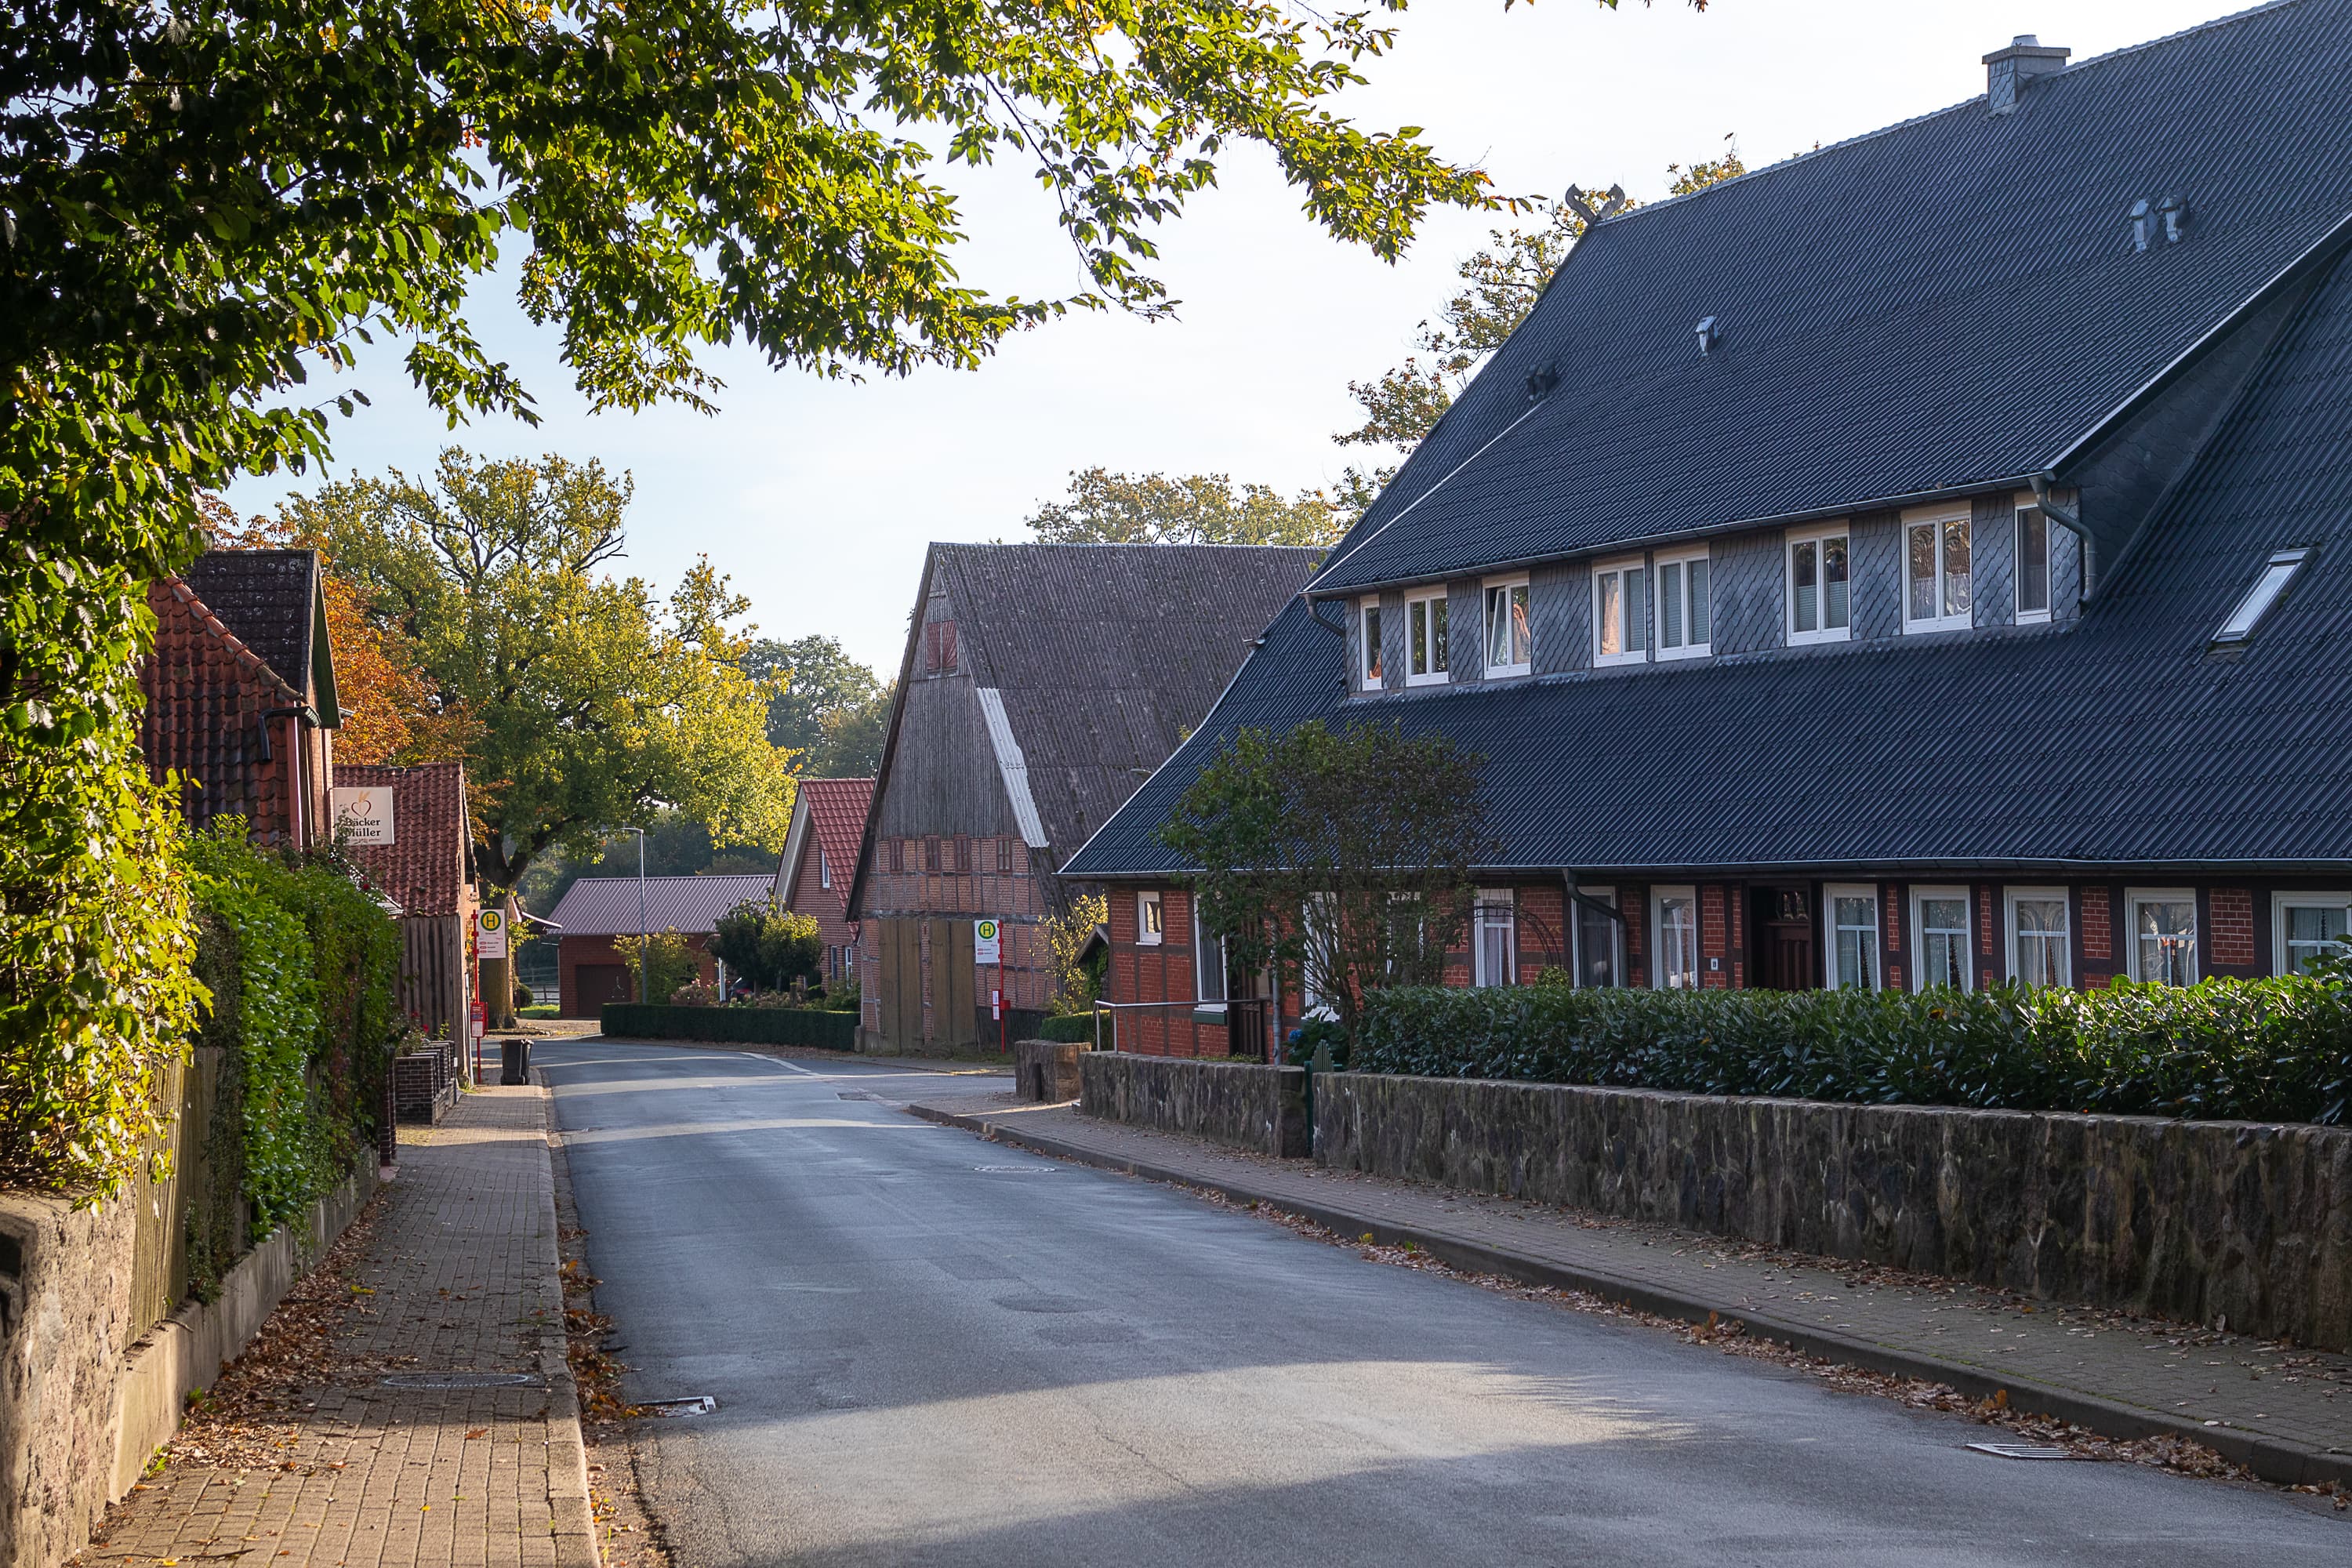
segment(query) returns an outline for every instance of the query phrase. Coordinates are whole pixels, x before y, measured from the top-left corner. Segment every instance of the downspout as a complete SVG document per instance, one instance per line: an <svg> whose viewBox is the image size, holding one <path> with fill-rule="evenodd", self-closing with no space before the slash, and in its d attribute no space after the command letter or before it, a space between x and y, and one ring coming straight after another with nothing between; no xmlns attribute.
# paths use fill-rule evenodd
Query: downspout
<svg viewBox="0 0 2352 1568"><path fill-rule="evenodd" d="M2053 470L2031 475L2030 481L2037 504L2046 516L2075 535L2080 544L2082 559L2078 601L2087 601L2092 595L2095 583L2095 541L2077 514L2055 502L2052 481L2055 477Z"/></svg>
<svg viewBox="0 0 2352 1568"><path fill-rule="evenodd" d="M270 731L272 720L291 716L299 724L318 725L320 719L318 713L307 704L267 709L260 713L258 726L261 759L265 763L276 761ZM303 827L304 782L301 776L301 751L297 728L293 781L288 793L289 804L289 837L298 848L304 847Z"/></svg>

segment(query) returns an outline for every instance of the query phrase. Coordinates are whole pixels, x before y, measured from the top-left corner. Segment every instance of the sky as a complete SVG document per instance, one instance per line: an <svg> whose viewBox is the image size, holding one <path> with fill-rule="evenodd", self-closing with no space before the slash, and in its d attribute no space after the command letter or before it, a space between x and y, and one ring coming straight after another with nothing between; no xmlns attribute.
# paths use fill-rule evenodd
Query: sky
<svg viewBox="0 0 2352 1568"><path fill-rule="evenodd" d="M1238 145L1223 157L1220 184L1160 234L1160 276L1181 305L1175 321L1079 314L1011 339L980 369L850 382L770 369L755 352L706 352L701 363L726 383L715 417L677 409L592 416L562 371L553 332L530 324L514 305L514 255L473 289L468 314L488 353L516 367L544 421L481 420L453 432L409 384L394 348L367 352L350 379L373 404L332 427L336 475L424 474L451 441L481 456L595 458L635 479L625 568L666 590L705 554L751 600L761 636L832 635L856 658L895 675L927 542L1027 539L1024 520L1082 468L1219 473L1290 491L1329 485L1366 452L1330 441L1358 421L1346 388L1394 364L1455 285L1454 267L1498 220L1454 212L1433 215L1407 258L1392 267L1322 235L1260 149ZM1715 0L1700 14L1674 0L1610 11L1586 0L1423 0L1402 18L1399 47L1334 106L1369 126L1420 125L1441 153L1484 167L1502 192L1555 196L1571 184L1661 196L1670 163L1713 159L1734 143L1752 169L1982 93L1982 56L2027 31L2082 59L2189 26L2232 8L2227 0ZM1071 294L1086 284L1032 178L1010 163L990 172L939 171L961 199L973 237L956 259L966 282L999 294ZM262 511L323 481L313 473L243 480L228 492L239 510Z"/></svg>

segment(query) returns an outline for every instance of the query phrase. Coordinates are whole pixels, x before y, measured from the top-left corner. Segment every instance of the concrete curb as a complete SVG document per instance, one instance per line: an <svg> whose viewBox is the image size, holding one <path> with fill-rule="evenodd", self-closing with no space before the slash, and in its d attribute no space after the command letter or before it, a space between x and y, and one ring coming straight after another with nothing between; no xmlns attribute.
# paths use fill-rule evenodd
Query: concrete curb
<svg viewBox="0 0 2352 1568"><path fill-rule="evenodd" d="M2005 1389L2012 1409L2064 1419L2116 1440L2171 1435L2202 1443L2265 1480L2283 1485L2352 1484L2352 1453L2326 1452L2233 1428L2219 1427L2034 1381L1997 1378L1974 1368L1690 1294L1669 1290L1601 1270L1579 1268L1256 1188L1244 1181L1220 1179L1109 1154L996 1121L908 1102L898 1109L926 1120L1070 1162L1276 1207L1346 1236L1369 1236L1379 1245L1412 1244L1453 1267L1539 1286L1580 1290L1658 1315L1702 1324L1711 1317L1740 1321L1749 1333L1811 1355L1863 1369L1942 1384L1970 1398L1988 1398Z"/></svg>
<svg viewBox="0 0 2352 1568"><path fill-rule="evenodd" d="M552 1320L543 1319L539 1339L540 1367L548 1385L549 1492L557 1568L601 1568L601 1556L595 1535L577 1389L568 1361L553 1169L554 1145L560 1135L554 1119L551 1096L542 1073L536 1069L530 1074L541 1102L544 1133L541 1148L541 1221L532 1258L545 1267L546 1289L551 1296Z"/></svg>

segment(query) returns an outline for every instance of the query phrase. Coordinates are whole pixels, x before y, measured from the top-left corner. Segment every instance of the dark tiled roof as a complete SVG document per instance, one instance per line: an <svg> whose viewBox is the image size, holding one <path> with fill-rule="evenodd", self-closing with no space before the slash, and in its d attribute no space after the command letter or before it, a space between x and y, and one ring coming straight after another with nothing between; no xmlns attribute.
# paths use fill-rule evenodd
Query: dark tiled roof
<svg viewBox="0 0 2352 1568"><path fill-rule="evenodd" d="M767 902L774 889L773 877L766 875L655 876L644 879L646 928L656 932L673 929L686 934L710 934L718 919L743 902ZM560 936L636 934L640 928L639 879L627 878L583 878L572 883L546 919L560 929Z"/></svg>
<svg viewBox="0 0 2352 1568"><path fill-rule="evenodd" d="M2352 0L2290 0L2032 80L2014 113L1994 117L1982 98L1601 224L1573 252L1528 321L1496 356L1340 548L1318 591L1421 579L1770 518L2021 478L2053 463L2352 214ZM2170 195L2189 203L2189 239L2135 255L2126 220L2133 202ZM1528 375L1550 366L1560 379L1540 405L1529 405ZM1702 359L1693 328L1712 315L1722 343Z"/></svg>
<svg viewBox="0 0 2352 1568"><path fill-rule="evenodd" d="M466 875L467 828L463 763L446 763L402 767L337 763L333 770L335 786L392 789L394 842L388 846L353 846L349 853L373 887L394 900L409 916L446 916L458 913L467 905Z"/></svg>
<svg viewBox="0 0 2352 1568"><path fill-rule="evenodd" d="M934 545L929 568L934 588L945 588L958 617L962 662L979 687L1001 692L1008 724L1026 763L1029 788L1049 846L1066 855L1110 816L1207 712L1263 629L1305 583L1322 552L1298 548L1192 545Z"/></svg>
<svg viewBox="0 0 2352 1568"><path fill-rule="evenodd" d="M290 688L310 696L314 633L317 626L320 560L315 550L215 550L199 556L181 576L193 594Z"/></svg>
<svg viewBox="0 0 2352 1568"><path fill-rule="evenodd" d="M1374 699L1353 710L1452 737L1487 759L1484 776L1505 866L1603 871L1962 865L2352 864L2352 261L2344 261L2305 305L2198 466L2154 520L2145 539L2072 626L1878 642ZM1216 745L1244 724L1278 730L1339 711L1344 642L1294 605L1205 726L1069 864L1069 875L1137 874L1171 868L1152 831ZM2301 542L2320 549L2240 656L2209 653L2207 641L2273 550Z"/></svg>

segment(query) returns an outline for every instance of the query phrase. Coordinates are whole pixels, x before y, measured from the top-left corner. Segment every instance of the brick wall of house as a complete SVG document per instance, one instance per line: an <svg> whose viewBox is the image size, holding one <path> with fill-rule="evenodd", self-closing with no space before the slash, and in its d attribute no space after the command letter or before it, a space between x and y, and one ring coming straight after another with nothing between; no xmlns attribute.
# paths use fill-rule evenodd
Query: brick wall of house
<svg viewBox="0 0 2352 1568"><path fill-rule="evenodd" d="M559 1014L565 1017L595 1017L605 997L583 994L583 967L600 973L619 966L626 973L619 939L612 936L565 935L559 938ZM688 933L684 940L698 957L699 977L706 982L716 982L716 961L707 952L708 935ZM634 1000L634 994L608 999Z"/></svg>
<svg viewBox="0 0 2352 1568"><path fill-rule="evenodd" d="M794 877L793 911L817 920L825 953L824 978L829 984L837 978L855 977L856 964L857 927L845 917L845 904L850 872L848 868L832 866L814 833L810 834Z"/></svg>
<svg viewBox="0 0 2352 1568"><path fill-rule="evenodd" d="M882 1027L882 933L873 927L881 921L993 918L1003 923L1003 964L976 966L973 992L978 1006L985 1010L992 989L1003 987L1009 1010L1043 1014L1055 990L1050 944L1043 924L1047 916L1039 868L1024 842L1014 837L933 836L877 839L864 898L864 921L856 929L856 965L862 990L861 1016L866 1029L878 1035ZM945 993L936 975L927 931L922 947L923 1041L950 1037L934 999ZM836 869L836 887L844 886L845 874Z"/></svg>

